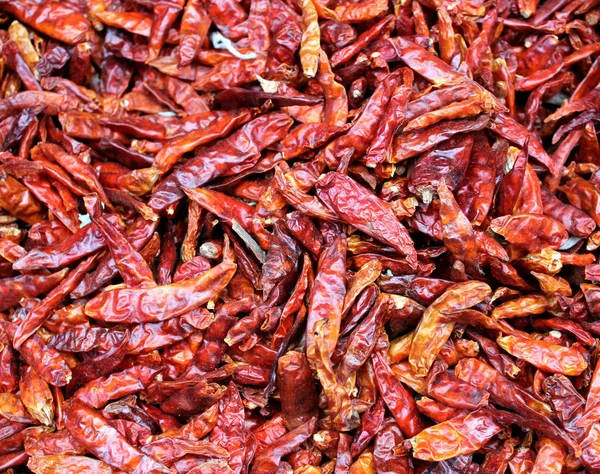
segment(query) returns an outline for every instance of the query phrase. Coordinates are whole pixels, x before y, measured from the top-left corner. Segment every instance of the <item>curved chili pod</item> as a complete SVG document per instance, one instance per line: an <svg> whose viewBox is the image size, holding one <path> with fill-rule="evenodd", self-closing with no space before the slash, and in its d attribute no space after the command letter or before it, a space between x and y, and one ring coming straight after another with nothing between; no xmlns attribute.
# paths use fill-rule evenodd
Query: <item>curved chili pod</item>
<svg viewBox="0 0 600 474"><path fill-rule="evenodd" d="M568 234L563 225L559 222L551 218L542 215L528 214L514 216L505 216L493 219L490 225L491 230L501 235L509 242L519 246L531 252L541 251L544 248L559 249L568 239ZM539 232L541 228L544 232Z"/></svg>
<svg viewBox="0 0 600 474"><path fill-rule="evenodd" d="M426 375L442 347L450 336L454 328L454 323L442 322L443 313L469 308L479 303L491 295L491 288L483 282L472 281L453 284L425 310L417 328L411 344L409 359L411 367L416 374L422 376Z"/></svg>
<svg viewBox="0 0 600 474"><path fill-rule="evenodd" d="M587 368L588 364L579 350L572 348L568 348L547 342L534 339L530 339L514 335L508 335L497 339L498 345L511 354L521 359L527 360L535 366L547 372L574 376L580 374Z"/></svg>
<svg viewBox="0 0 600 474"><path fill-rule="evenodd" d="M86 304L85 311L88 316L101 320L116 322L147 322L160 321L176 317L192 310L216 298L222 289L226 287L237 269L237 265L230 261L225 261L200 275L179 283L151 288L116 289L104 292L92 299Z"/></svg>
<svg viewBox="0 0 600 474"><path fill-rule="evenodd" d="M72 401L66 409L65 425L70 434L84 447L106 463L131 474L145 472L150 473L173 473L170 469L152 458L144 454L129 443L126 438L113 427L108 422L101 414L79 401Z"/></svg>
<svg viewBox="0 0 600 474"><path fill-rule="evenodd" d="M494 436L502 430L502 426L495 422L494 416L483 408L475 412L460 416L426 429L410 440L415 458L432 461L441 461L477 451L480 447L484 445Z"/></svg>
<svg viewBox="0 0 600 474"><path fill-rule="evenodd" d="M407 256L408 263L416 264L416 252L407 231L398 220L387 204L371 193L346 175L338 173L329 173L317 182L317 194L322 201L345 222L354 226L377 239L382 241L392 246L403 255ZM356 207L359 202L361 207ZM362 208L365 212L360 212Z"/></svg>

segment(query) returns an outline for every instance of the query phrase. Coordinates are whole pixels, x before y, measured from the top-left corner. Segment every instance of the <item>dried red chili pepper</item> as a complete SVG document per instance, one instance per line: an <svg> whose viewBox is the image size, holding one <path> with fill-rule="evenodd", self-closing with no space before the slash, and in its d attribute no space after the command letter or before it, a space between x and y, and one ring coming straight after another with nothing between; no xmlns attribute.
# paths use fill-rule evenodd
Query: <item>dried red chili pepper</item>
<svg viewBox="0 0 600 474"><path fill-rule="evenodd" d="M387 357L386 352L378 349L371 356L378 386L380 393L402 432L407 436L412 436L421 431L424 427L423 421L417 412L416 404L400 381L393 373L386 359Z"/></svg>
<svg viewBox="0 0 600 474"><path fill-rule="evenodd" d="M329 173L317 183L317 194L322 201L345 222L354 226L371 236L387 243L406 256L409 263L416 263L416 257L414 249L407 232L386 204L347 176L339 173ZM357 200L365 204L369 210L367 214L361 216L354 205Z"/></svg>
<svg viewBox="0 0 600 474"><path fill-rule="evenodd" d="M0 0L0 64L0 413L0 467L47 472L295 472L302 473L590 471L600 467L598 364L592 353L600 314L598 282L600 150L597 135L600 38L594 29L600 17L596 0L503 0L499 2L331 2L304 0L293 6L279 0L175 0L151 4L144 0L114 5L99 0L71 3Z"/></svg>
<svg viewBox="0 0 600 474"><path fill-rule="evenodd" d="M426 429L416 436L409 440L416 458L433 461L441 461L476 451L479 447L484 445L496 434L503 429L495 420L493 414L486 412L485 407L472 413L454 418L447 421ZM453 436L453 443L441 442L442 446L447 446L448 451L438 449L436 439L445 440L449 436Z"/></svg>
<svg viewBox="0 0 600 474"><path fill-rule="evenodd" d="M458 283L449 287L444 293L430 305L423 315L412 340L409 358L412 368L417 375L425 376L442 347L454 329L454 323L441 323L441 317L443 313L468 308L481 302L487 297L491 295L491 289L487 284L474 281L470 282Z"/></svg>
<svg viewBox="0 0 600 474"><path fill-rule="evenodd" d="M164 209L169 205L174 203L183 197L181 186L192 188L200 186L225 172L230 175L239 172L254 165L260 156L260 152L265 148L284 137L291 124L291 120L287 115L280 112L276 112L272 114L259 117L246 125L237 133L193 159L186 162L184 166L173 173L154 190L149 205L156 209ZM245 150L244 156L239 156L239 149ZM269 128L265 129L267 123Z"/></svg>
<svg viewBox="0 0 600 474"><path fill-rule="evenodd" d="M367 151L365 159L367 166L375 167L378 164L389 161L390 150L389 149L394 135L407 119L407 112L409 97L413 84L414 78L414 74L410 69L406 68L401 70L402 78L402 83L397 86L391 98L384 116L379 126L375 136Z"/></svg>
<svg viewBox="0 0 600 474"><path fill-rule="evenodd" d="M285 423L288 429L294 429L313 418L317 410L317 400L316 389L306 357L302 354L297 352L289 352L278 359L277 376L278 384L281 389L281 398L282 410Z"/></svg>
<svg viewBox="0 0 600 474"><path fill-rule="evenodd" d="M109 321L146 322L159 321L172 318L192 310L216 297L221 289L224 289L236 270L236 265L230 260L225 260L214 268L196 277L177 283L160 287L129 289L116 289L111 292L104 293L89 301L86 305L86 315ZM153 301L153 307L148 307L143 303L147 300ZM122 304L125 299L129 301L128 305L123 308Z"/></svg>
<svg viewBox="0 0 600 474"><path fill-rule="evenodd" d="M150 457L144 454L133 446L114 428L108 422L100 413L88 407L79 401L74 401L67 407L65 424L68 431L81 445L110 465L131 473L142 470L146 472L173 472L168 468Z"/></svg>
<svg viewBox="0 0 600 474"><path fill-rule="evenodd" d="M580 352L576 349L572 348L566 348L543 341L534 340L530 341L520 336L516 336L512 335L499 338L497 344L511 354L524 359L544 370L553 373L562 373L566 375L579 375L587 367L587 363Z"/></svg>

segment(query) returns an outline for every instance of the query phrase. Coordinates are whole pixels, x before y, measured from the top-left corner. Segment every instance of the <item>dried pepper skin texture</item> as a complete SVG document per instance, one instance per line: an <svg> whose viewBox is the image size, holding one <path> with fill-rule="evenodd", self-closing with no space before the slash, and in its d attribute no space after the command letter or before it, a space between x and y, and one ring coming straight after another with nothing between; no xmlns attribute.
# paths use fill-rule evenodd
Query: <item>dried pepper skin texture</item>
<svg viewBox="0 0 600 474"><path fill-rule="evenodd" d="M369 0L222 0L104 1L0 0L0 471L50 473L330 474L600 472L600 369L596 349L600 312L600 59L598 0L401 1Z"/></svg>
<svg viewBox="0 0 600 474"><path fill-rule="evenodd" d="M57 287L51 291L43 301L33 307L31 311L19 325L15 332L13 339L13 346L18 349L36 330L40 328L53 310L65 297L69 292L73 290L82 279L84 275L94 264L96 259L94 255L81 262Z"/></svg>
<svg viewBox="0 0 600 474"><path fill-rule="evenodd" d="M492 415L482 409L463 416L460 416L426 429L410 440L416 458L431 461L441 461L476 451L496 434L502 430L502 426L496 423Z"/></svg>
<svg viewBox="0 0 600 474"><path fill-rule="evenodd" d="M169 319L186 313L210 301L217 296L221 289L225 288L236 271L237 265L230 261L225 261L208 271L194 278L178 283L147 289L118 289L103 293L87 303L85 309L87 315L103 320L115 322L154 322Z"/></svg>
<svg viewBox="0 0 600 474"><path fill-rule="evenodd" d="M135 448L114 428L107 421L101 414L88 407L81 402L75 401L66 410L66 427L70 434L81 444L96 455L106 463L130 473L141 472L168 473L173 471Z"/></svg>
<svg viewBox="0 0 600 474"><path fill-rule="evenodd" d="M100 474L109 474L113 472L113 468L109 465L101 461L95 460L84 456L68 455L44 455L31 457L27 464L32 471L38 473L57 473L96 472Z"/></svg>
<svg viewBox="0 0 600 474"><path fill-rule="evenodd" d="M577 177L575 177L563 185L561 189L565 194L570 204L581 210L594 220L597 226L600 222L600 215L598 205L598 196L600 195L597 187L590 181Z"/></svg>
<svg viewBox="0 0 600 474"><path fill-rule="evenodd" d="M562 223L569 234L578 237L584 238L589 236L596 227L595 221L588 215L584 212L570 205L559 200L551 193L542 187L541 192L544 214L555 219Z"/></svg>
<svg viewBox="0 0 600 474"><path fill-rule="evenodd" d="M278 360L277 376L281 392L282 411L287 429L294 429L313 418L317 411L317 402L316 387L306 358L302 353L290 351Z"/></svg>
<svg viewBox="0 0 600 474"><path fill-rule="evenodd" d="M538 444L538 453L534 467L532 472L538 473L539 472L560 472L565 464L567 454L565 448L558 443L548 438L542 438Z"/></svg>
<svg viewBox="0 0 600 474"><path fill-rule="evenodd" d="M467 169L473 146L473 135L459 135L453 137L431 151L421 156L409 173L410 184L416 188L420 186L430 186L437 187L440 183L442 179L451 190L455 190L462 181Z"/></svg>
<svg viewBox="0 0 600 474"><path fill-rule="evenodd" d="M20 397L23 403L33 418L42 424L47 425L51 425L54 420L53 396L47 383L38 376L36 372L30 369L25 373L20 382Z"/></svg>
<svg viewBox="0 0 600 474"><path fill-rule="evenodd" d="M1 296L0 310L5 310L15 306L23 298L31 298L47 292L60 283L68 273L68 269L64 269L48 275L24 275L0 280Z"/></svg>
<svg viewBox="0 0 600 474"><path fill-rule="evenodd" d="M383 202L363 188L357 185L355 181L342 174L336 173L329 173L317 183L317 194L322 201L345 222L354 226L368 234L390 245L403 254L407 256L407 260L412 263L416 263L416 253L407 231L397 219L389 207ZM355 211L359 209L369 210L367 214L361 216Z"/></svg>
<svg viewBox="0 0 600 474"><path fill-rule="evenodd" d="M411 69L406 68L401 71L402 77L402 83L397 86L389 103L385 114L380 124L373 141L369 147L365 159L367 166L375 166L379 163L388 162L389 148L394 135L397 131L405 122L407 118L409 98L414 80L414 74Z"/></svg>
<svg viewBox="0 0 600 474"><path fill-rule="evenodd" d="M158 370L143 366L137 366L112 375L108 377L94 380L75 392L74 397L89 406L98 409L105 405L109 400L119 398L131 393L135 393L145 388L156 374Z"/></svg>
<svg viewBox="0 0 600 474"><path fill-rule="evenodd" d="M442 347L451 334L454 328L454 324L441 322L443 313L467 309L481 302L492 293L491 288L483 282L472 281L470 282L458 283L449 287L442 295L431 304L423 314L412 341L409 356L409 362L415 374L422 376L426 375Z"/></svg>
<svg viewBox="0 0 600 474"><path fill-rule="evenodd" d="M314 345L315 329L318 323L324 321L323 336L327 344L329 353L333 352L339 333L346 289L345 258L347 244L345 237L338 237L322 252L311 292L306 325L306 337L307 345L306 352L309 362L314 364Z"/></svg>
<svg viewBox="0 0 600 474"><path fill-rule="evenodd" d="M285 136L292 123L290 117L280 112L274 112L271 114L263 115L248 123L237 132L226 140L215 145L193 159L188 161L180 168L175 170L170 176L154 189L149 205L157 210L162 210L182 198L184 194L180 187L195 188L202 185L224 173L233 174L253 166L260 156L260 152L268 146L278 141Z"/></svg>
<svg viewBox="0 0 600 474"><path fill-rule="evenodd" d="M568 234L563 225L559 222L551 218L545 216L533 214L524 214L517 216L506 216L494 219L491 223L491 229L495 232L503 236L506 240L531 252L539 251L545 248L559 249L568 239ZM544 229L544 234L537 234L533 233L533 229ZM533 235L533 239L527 237Z"/></svg>
<svg viewBox="0 0 600 474"><path fill-rule="evenodd" d="M44 220L44 215L43 210L40 204L37 200L26 187L16 179L11 176L5 176L0 182L0 207L16 217L30 224L34 224Z"/></svg>
<svg viewBox="0 0 600 474"><path fill-rule="evenodd" d="M440 216L443 229L442 234L442 238L446 247L458 261L464 262L467 272L474 275L481 274L481 270L476 262L477 256L478 246L475 233L470 223L467 218L462 212L447 185L442 181L437 188L440 204Z"/></svg>
<svg viewBox="0 0 600 474"><path fill-rule="evenodd" d="M15 268L21 270L36 270L44 268L59 268L67 265L80 258L96 252L105 246L105 241L96 225L91 224L84 227L71 236L64 240L39 249L33 249L29 252L14 262Z"/></svg>
<svg viewBox="0 0 600 474"><path fill-rule="evenodd" d="M573 376L578 375L586 369L588 365L580 351L572 348L567 348L542 341L526 339L522 337L512 335L499 338L497 341L498 345L513 355L521 359L527 360L534 365L543 370L554 373L560 373Z"/></svg>
<svg viewBox="0 0 600 474"><path fill-rule="evenodd" d="M388 408L392 413L402 432L407 436L414 436L424 429L425 425L417 410L416 404L406 389L401 382L395 375L389 365L386 352L379 350L375 350L371 357L378 388Z"/></svg>
<svg viewBox="0 0 600 474"><path fill-rule="evenodd" d="M57 40L70 44L76 44L82 41L91 30L91 26L82 13L65 5L55 5L50 2L42 2L40 5L26 2L21 2L3 5L3 9L12 14L22 22ZM56 25L50 25L46 19L52 15L56 20Z"/></svg>

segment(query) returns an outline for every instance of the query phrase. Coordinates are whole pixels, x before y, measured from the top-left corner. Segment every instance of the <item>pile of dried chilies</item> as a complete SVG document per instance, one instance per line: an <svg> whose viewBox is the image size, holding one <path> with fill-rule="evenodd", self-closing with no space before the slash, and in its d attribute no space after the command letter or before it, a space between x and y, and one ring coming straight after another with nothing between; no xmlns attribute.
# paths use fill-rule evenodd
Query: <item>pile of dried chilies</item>
<svg viewBox="0 0 600 474"><path fill-rule="evenodd" d="M600 333L600 147L596 128L600 120L600 0L77 0L0 0L0 471L47 473L331 474L454 473L600 473L600 373L596 338Z"/></svg>

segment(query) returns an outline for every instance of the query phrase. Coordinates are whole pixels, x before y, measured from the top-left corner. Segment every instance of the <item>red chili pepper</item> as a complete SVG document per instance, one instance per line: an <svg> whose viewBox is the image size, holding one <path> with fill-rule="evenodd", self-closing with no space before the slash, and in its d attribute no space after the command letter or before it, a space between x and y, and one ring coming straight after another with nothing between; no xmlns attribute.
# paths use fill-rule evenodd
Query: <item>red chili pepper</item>
<svg viewBox="0 0 600 474"><path fill-rule="evenodd" d="M592 352L600 329L600 263L600 146L598 141L600 60L597 0L502 0L495 2L302 0L295 6L280 0L175 0L114 3L0 0L0 416L0 468L45 472L334 473L590 471L600 470L599 369Z"/></svg>

